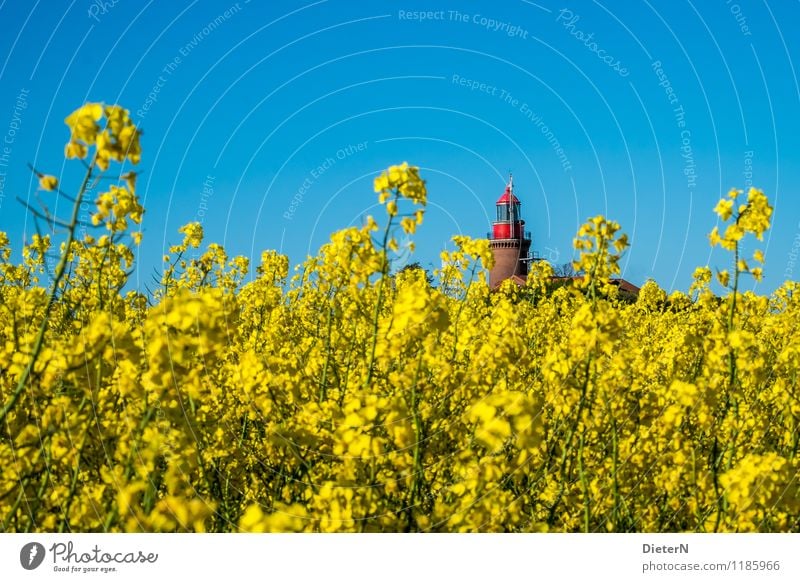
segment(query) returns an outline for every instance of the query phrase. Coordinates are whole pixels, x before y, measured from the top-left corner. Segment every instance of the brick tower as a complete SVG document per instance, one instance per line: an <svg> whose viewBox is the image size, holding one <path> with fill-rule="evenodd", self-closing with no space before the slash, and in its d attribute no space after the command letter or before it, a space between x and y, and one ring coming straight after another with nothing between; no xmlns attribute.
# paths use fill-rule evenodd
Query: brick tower
<svg viewBox="0 0 800 582"><path fill-rule="evenodd" d="M531 244L530 234L524 231L525 222L520 217L520 201L514 194L513 177L510 175L508 184L502 196L497 200L496 205L497 214L490 237L491 246L494 254L495 264L490 273L490 285L493 289L503 281L516 275L524 279L528 274L529 251Z"/></svg>

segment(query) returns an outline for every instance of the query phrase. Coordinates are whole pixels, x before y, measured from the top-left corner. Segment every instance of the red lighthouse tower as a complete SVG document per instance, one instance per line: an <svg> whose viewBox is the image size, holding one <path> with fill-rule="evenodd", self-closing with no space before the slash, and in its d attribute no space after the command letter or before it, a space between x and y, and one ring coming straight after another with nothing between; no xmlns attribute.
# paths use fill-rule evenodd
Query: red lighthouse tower
<svg viewBox="0 0 800 582"><path fill-rule="evenodd" d="M514 195L513 176L510 175L508 184L503 194L496 202L497 217L494 223L490 239L495 261L494 267L490 270L490 286L494 287L500 284L503 280L516 276L525 279L528 271L529 253L531 242L530 234L524 231L525 222L520 217L520 200Z"/></svg>

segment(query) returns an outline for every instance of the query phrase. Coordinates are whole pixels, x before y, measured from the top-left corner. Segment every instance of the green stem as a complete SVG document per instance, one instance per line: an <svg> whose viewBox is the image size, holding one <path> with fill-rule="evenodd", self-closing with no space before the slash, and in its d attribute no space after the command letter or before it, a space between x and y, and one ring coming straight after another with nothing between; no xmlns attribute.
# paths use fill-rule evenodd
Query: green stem
<svg viewBox="0 0 800 582"><path fill-rule="evenodd" d="M584 499L584 533L589 533L590 513L590 509L591 501L589 495L589 491L588 482L585 469L584 460L584 434L583 431L580 435L578 457L580 481Z"/></svg>
<svg viewBox="0 0 800 582"><path fill-rule="evenodd" d="M59 286L64 275L69 259L71 245L75 237L75 232L78 222L80 206L96 162L96 157L88 167L74 204L71 218L68 228L67 240L56 269L41 323L35 340L31 356L19 379L16 387L10 398L0 411L0 425L2 425L7 415L14 407L25 388L44 345L44 338L49 322L49 317L55 304Z"/></svg>
<svg viewBox="0 0 800 582"><path fill-rule="evenodd" d="M609 414L611 414L612 430L612 450L613 472L613 494L614 498L613 519L614 530L619 530L620 514L620 498L618 472L619 466L619 445L616 419L609 409Z"/></svg>
<svg viewBox="0 0 800 582"><path fill-rule="evenodd" d="M413 510L416 498L421 488L422 474L422 467L421 460L422 454L421 445L424 435L418 408L417 393L417 385L422 363L422 351L420 351L411 392L411 409L413 416L415 431L415 439L413 457L413 474L412 487L409 501L407 505L408 530L410 531L414 525Z"/></svg>
<svg viewBox="0 0 800 582"><path fill-rule="evenodd" d="M330 364L331 346L331 337L333 317L333 306L329 304L328 308L326 330L326 353L325 362L322 375L319 399L321 404L327 397L327 383L328 369ZM332 301L332 296L328 301Z"/></svg>
<svg viewBox="0 0 800 582"><path fill-rule="evenodd" d="M30 482L30 478L28 476L22 481L17 498L14 504L3 522L3 532L8 532L8 528L10 524L13 517L15 517L25 495L25 489Z"/></svg>
<svg viewBox="0 0 800 582"><path fill-rule="evenodd" d="M59 532L62 532L66 529L70 529L69 522L69 512L77 489L78 479L80 468L81 460L88 435L88 430L84 430L76 458L76 462L71 481L68 497L64 507L62 520L59 526ZM84 397L79 405L77 415L81 412L86 402L86 397Z"/></svg>
<svg viewBox="0 0 800 582"><path fill-rule="evenodd" d="M133 472L133 468L134 454L138 449L140 445L140 440L144 430L156 412L156 407L152 406L148 406L142 419L137 429L137 435L130 448L124 472L124 482L120 484L121 488L127 486L129 480ZM103 531L107 533L114 522L119 516L118 507L115 503L108 515L103 527Z"/></svg>
<svg viewBox="0 0 800 582"><path fill-rule="evenodd" d="M368 388L371 382L374 370L374 362L378 336L378 325L381 307L383 298L385 283L388 276L388 258L387 245L394 216L390 216L385 230L383 236L383 240L381 245L383 262L381 275L379 283L378 294L372 320L372 340L366 378L363 386ZM395 189L394 198L395 204L400 196L399 191Z"/></svg>
<svg viewBox="0 0 800 582"><path fill-rule="evenodd" d="M587 396L591 365L593 360L593 355L590 355L585 367L585 377L582 386L578 409L574 420L569 430L564 448L562 453L559 471L559 490L556 498L550 510L548 521L548 525L553 525L557 508L563 497L566 486L567 475L564 474L569 456L572 451L572 441L580 423L582 414L584 409L587 404Z"/></svg>

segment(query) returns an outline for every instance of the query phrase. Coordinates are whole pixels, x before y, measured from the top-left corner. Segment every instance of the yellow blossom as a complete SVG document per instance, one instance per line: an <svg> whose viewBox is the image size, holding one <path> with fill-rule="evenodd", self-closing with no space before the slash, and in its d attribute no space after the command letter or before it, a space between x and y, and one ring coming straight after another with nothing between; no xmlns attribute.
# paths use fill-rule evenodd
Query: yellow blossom
<svg viewBox="0 0 800 582"><path fill-rule="evenodd" d="M41 175L39 178L40 188L44 190L50 191L55 190L58 186L58 180L54 176L48 175Z"/></svg>

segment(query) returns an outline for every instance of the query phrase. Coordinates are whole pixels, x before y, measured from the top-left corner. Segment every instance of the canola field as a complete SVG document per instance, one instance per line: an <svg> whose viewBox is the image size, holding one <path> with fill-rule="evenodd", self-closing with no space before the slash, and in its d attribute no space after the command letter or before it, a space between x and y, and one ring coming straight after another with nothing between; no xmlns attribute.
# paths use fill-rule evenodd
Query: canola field
<svg viewBox="0 0 800 582"><path fill-rule="evenodd" d="M578 278L573 285L554 287L548 263L534 263L526 285L488 289L485 271L493 263L489 241L458 237L431 285L421 269L392 272L390 259L402 234L412 235L422 222L428 193L416 167L393 165L374 181L383 214L333 234L317 255L291 270L286 257L266 250L252 270L245 257L229 257L219 244L205 244L200 224L185 225L166 257L160 283L146 293L125 287L138 244L143 213L133 171L93 191L87 188L99 174L119 176L120 166L140 160L139 132L122 107L87 104L69 116L66 157L87 169L83 184L64 186L53 176L39 173L40 189L70 195L75 211L58 225L61 236L36 235L15 263L7 235L0 233L0 531L431 532L800 532L800 490L797 453L800 436L800 286L789 281L768 297L739 290L744 281L761 278L762 251L752 252L770 225L772 210L763 191L731 191L708 215L711 245L722 247L728 265L698 266L691 289L668 294L650 280L634 301L623 300L609 283L628 244L619 225L600 216L587 221L575 238ZM94 235L79 237L78 207L87 200L93 205Z"/></svg>

